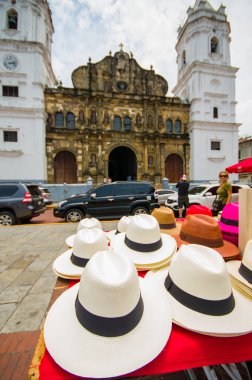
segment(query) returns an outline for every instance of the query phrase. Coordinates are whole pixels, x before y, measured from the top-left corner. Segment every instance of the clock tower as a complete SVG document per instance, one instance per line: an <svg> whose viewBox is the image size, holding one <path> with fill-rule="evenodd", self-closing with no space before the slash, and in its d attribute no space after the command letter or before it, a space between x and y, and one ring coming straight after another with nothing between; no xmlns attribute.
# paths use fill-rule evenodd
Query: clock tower
<svg viewBox="0 0 252 380"><path fill-rule="evenodd" d="M190 138L191 155L190 160L190 181L217 180L219 172L238 160L238 129L240 124L236 123L236 117L235 80L238 69L231 66L230 51L230 26L225 12L225 8L222 4L218 10L213 9L210 3L206 0L196 0L194 6L189 8L187 12L187 18L183 26L178 29L178 39L176 47L178 68L177 83L173 91L174 95L179 97L190 104L190 121L188 127Z"/></svg>
<svg viewBox="0 0 252 380"><path fill-rule="evenodd" d="M45 88L54 86L55 78L51 64L51 49L52 35L54 31L49 6L46 0L0 0L0 104L1 108L0 119L0 180L14 180L44 182L47 180L47 172L45 142L45 116L44 93Z"/></svg>

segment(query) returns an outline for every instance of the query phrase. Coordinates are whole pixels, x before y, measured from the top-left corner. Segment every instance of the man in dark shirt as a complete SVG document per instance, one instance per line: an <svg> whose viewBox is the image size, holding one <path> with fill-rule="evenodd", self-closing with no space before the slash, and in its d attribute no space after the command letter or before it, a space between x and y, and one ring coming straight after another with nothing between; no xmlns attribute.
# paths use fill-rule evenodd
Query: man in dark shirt
<svg viewBox="0 0 252 380"><path fill-rule="evenodd" d="M185 174L181 176L180 181L176 184L176 188L178 188L178 201L179 213L179 217L182 218L183 212L183 205L185 208L185 212L189 205L189 198L188 196L189 184L187 181L186 175Z"/></svg>

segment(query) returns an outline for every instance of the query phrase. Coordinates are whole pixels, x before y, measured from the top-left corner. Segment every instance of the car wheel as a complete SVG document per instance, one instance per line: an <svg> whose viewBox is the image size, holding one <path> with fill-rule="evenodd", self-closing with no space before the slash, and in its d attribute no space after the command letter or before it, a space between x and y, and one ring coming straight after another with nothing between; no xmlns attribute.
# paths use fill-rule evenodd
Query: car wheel
<svg viewBox="0 0 252 380"><path fill-rule="evenodd" d="M13 225L16 223L16 218L14 214L12 212L8 211L1 211L0 214L0 225L6 225L4 226Z"/></svg>
<svg viewBox="0 0 252 380"><path fill-rule="evenodd" d="M147 208L142 206L139 206L135 208L132 211L132 215L148 214L149 214L149 212Z"/></svg>
<svg viewBox="0 0 252 380"><path fill-rule="evenodd" d="M65 221L68 222L75 223L73 222L78 222L85 217L82 211L78 209L72 209L68 211L67 212L65 215Z"/></svg>

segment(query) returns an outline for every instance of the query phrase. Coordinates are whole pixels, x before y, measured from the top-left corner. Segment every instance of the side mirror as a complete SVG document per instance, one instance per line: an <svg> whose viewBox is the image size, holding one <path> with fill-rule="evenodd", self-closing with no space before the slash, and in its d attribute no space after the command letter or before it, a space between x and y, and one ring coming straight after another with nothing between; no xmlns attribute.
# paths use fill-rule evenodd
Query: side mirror
<svg viewBox="0 0 252 380"><path fill-rule="evenodd" d="M93 193L89 196L93 199L96 199L96 193Z"/></svg>
<svg viewBox="0 0 252 380"><path fill-rule="evenodd" d="M206 191L205 196L211 196L214 195L210 192L207 192Z"/></svg>

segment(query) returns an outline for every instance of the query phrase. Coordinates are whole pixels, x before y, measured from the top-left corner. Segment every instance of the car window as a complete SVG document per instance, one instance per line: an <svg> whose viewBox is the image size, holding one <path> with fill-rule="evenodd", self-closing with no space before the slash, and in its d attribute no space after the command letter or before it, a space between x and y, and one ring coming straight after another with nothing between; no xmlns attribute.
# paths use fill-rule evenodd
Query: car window
<svg viewBox="0 0 252 380"><path fill-rule="evenodd" d="M14 195L18 190L18 186L12 185L1 185L0 188L0 197L9 197Z"/></svg>
<svg viewBox="0 0 252 380"><path fill-rule="evenodd" d="M209 193L212 193L212 195L216 195L216 191L218 188L218 186L213 186L215 187L212 187L206 190L208 191L205 192Z"/></svg>
<svg viewBox="0 0 252 380"><path fill-rule="evenodd" d="M104 185L106 186L102 186L98 188L94 189L93 193L97 194L96 195L96 197L104 197L113 196L114 194L113 185Z"/></svg>
<svg viewBox="0 0 252 380"><path fill-rule="evenodd" d="M154 192L154 188L151 188L153 187L146 185L148 184L134 184L133 189L133 193L136 194L148 194Z"/></svg>
<svg viewBox="0 0 252 380"><path fill-rule="evenodd" d="M232 193L235 194L239 193L239 189L241 189L241 187L239 186L233 186L232 184Z"/></svg>
<svg viewBox="0 0 252 380"><path fill-rule="evenodd" d="M197 195L201 193L205 190L206 190L206 186L197 186L195 187L191 189L190 189L188 193L192 195Z"/></svg>
<svg viewBox="0 0 252 380"><path fill-rule="evenodd" d="M128 195L133 194L134 190L132 184L117 184L115 185L114 186L114 194L118 196L123 195Z"/></svg>

